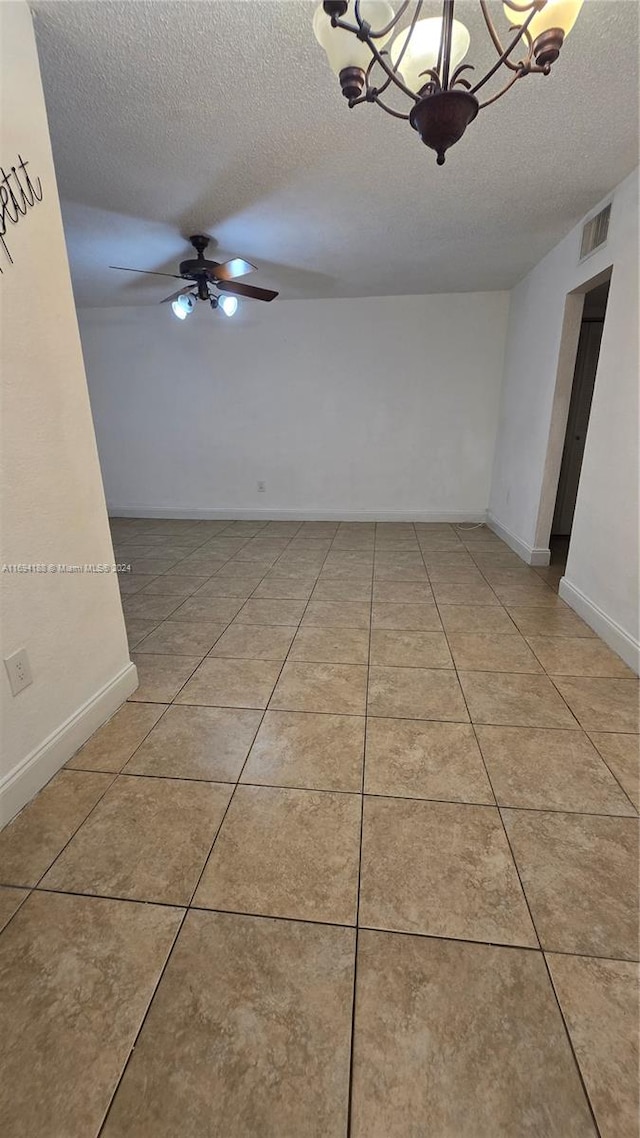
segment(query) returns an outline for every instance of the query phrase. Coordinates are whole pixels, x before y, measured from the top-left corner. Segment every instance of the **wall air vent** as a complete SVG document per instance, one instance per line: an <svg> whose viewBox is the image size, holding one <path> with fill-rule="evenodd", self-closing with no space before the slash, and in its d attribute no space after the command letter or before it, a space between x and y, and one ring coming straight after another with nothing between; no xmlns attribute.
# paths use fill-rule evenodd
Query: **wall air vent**
<svg viewBox="0 0 640 1138"><path fill-rule="evenodd" d="M611 203L608 203L601 211L586 222L583 228L579 261L583 260L606 243L608 234L611 209Z"/></svg>

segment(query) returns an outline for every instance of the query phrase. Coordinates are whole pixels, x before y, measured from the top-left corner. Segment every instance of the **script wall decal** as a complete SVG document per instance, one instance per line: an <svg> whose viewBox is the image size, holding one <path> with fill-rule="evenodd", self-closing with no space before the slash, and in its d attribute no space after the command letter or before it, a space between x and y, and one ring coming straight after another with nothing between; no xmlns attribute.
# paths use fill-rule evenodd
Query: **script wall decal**
<svg viewBox="0 0 640 1138"><path fill-rule="evenodd" d="M8 223L17 224L39 202L43 201L43 192L40 178L36 177L32 179L27 171L28 161L18 154L17 165L12 165L8 173L0 165L0 242L10 263L14 263L6 238ZM0 274L4 272L0 267Z"/></svg>

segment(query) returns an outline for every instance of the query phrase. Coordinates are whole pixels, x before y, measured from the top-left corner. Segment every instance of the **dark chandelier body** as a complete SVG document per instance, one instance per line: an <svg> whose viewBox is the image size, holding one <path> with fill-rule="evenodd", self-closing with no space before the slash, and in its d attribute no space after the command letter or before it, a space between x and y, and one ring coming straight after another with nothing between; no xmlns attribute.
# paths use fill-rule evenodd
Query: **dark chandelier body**
<svg viewBox="0 0 640 1138"><path fill-rule="evenodd" d="M464 25L454 18L455 0L443 0L442 16L420 19L425 0L403 0L396 12L386 0L324 0L314 15L314 32L340 81L342 92L351 107L367 102L374 103L396 118L407 120L425 144L436 152L438 165L443 165L447 149L459 140L480 110L499 99L520 79L534 73L548 75L580 11L582 0L503 0L503 9L510 25L507 39L504 44L484 0L478 1L497 59L484 75L472 83L473 65L462 62L471 41ZM501 88L481 101L480 92L495 75L506 70L510 74ZM397 110L386 101L395 88L411 101L407 111ZM408 12L412 12L407 26L395 36L389 50L386 46Z"/></svg>

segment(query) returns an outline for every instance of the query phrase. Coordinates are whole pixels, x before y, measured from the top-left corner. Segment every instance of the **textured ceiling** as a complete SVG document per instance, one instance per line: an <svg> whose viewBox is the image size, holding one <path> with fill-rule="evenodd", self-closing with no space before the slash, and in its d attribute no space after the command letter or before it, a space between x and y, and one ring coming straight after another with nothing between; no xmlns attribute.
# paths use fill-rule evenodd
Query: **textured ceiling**
<svg viewBox="0 0 640 1138"><path fill-rule="evenodd" d="M314 4L295 0L118 0L33 0L35 21L76 297L81 306L155 303L172 288L170 282L109 271L109 263L172 271L186 252L183 236L198 230L214 234L217 259L239 254L260 266L251 281L280 290L282 297L342 297L509 288L601 198L637 164L638 6L635 0L588 0L551 77L529 76L496 104L481 112L441 169L410 127L370 105L349 110L310 28ZM460 0L456 10L473 36L468 59L479 67L493 59L476 0ZM427 0L425 15L437 13L441 6ZM494 5L496 20L506 27L500 5Z"/></svg>

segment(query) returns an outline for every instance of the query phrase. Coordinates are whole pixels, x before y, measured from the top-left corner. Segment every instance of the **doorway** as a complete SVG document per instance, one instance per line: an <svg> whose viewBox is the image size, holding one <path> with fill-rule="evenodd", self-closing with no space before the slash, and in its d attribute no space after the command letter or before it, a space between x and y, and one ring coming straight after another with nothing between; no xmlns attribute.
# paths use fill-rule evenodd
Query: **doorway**
<svg viewBox="0 0 640 1138"><path fill-rule="evenodd" d="M573 377L568 416L550 538L551 564L558 571L563 570L566 562L576 503L603 329L610 284L608 280L586 292Z"/></svg>

